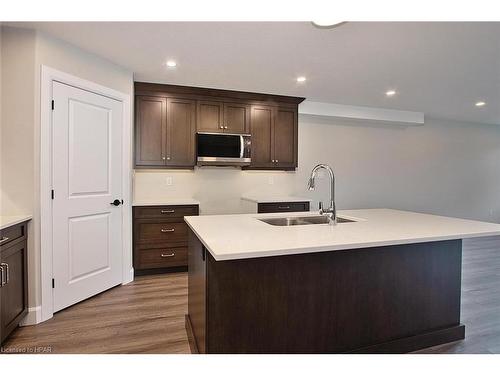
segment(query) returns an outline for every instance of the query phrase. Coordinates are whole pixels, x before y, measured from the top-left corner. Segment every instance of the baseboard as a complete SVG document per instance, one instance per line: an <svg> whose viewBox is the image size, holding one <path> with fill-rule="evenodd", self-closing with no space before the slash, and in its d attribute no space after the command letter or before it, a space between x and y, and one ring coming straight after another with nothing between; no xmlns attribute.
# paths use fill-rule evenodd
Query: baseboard
<svg viewBox="0 0 500 375"><path fill-rule="evenodd" d="M430 347L465 339L465 326L462 324L459 325L424 333L418 335L407 337L384 343L383 343L350 351L347 353L364 354L398 354L407 353Z"/></svg>
<svg viewBox="0 0 500 375"><path fill-rule="evenodd" d="M189 315L187 313L185 316L185 327L191 352L193 354L199 354L199 350L197 346L196 341L193 330Z"/></svg>
<svg viewBox="0 0 500 375"><path fill-rule="evenodd" d="M124 275L124 279L122 283L122 285L128 284L134 280L134 268L132 267L127 274Z"/></svg>
<svg viewBox="0 0 500 375"><path fill-rule="evenodd" d="M19 325L22 326L34 325L38 324L42 322L42 308L41 306L38 306L34 307L28 308L28 313L26 317L21 321Z"/></svg>

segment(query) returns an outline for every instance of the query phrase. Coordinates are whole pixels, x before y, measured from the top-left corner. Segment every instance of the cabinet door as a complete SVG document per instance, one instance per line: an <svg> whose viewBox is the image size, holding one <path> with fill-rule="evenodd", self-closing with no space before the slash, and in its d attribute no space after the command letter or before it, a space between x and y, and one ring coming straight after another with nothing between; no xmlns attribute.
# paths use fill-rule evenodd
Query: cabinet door
<svg viewBox="0 0 500 375"><path fill-rule="evenodd" d="M27 260L26 241L22 241L1 250L1 262L8 265L8 282L0 289L1 297L2 335L1 338L2 341L17 327L20 321L27 313ZM7 272L7 267L4 267L4 272Z"/></svg>
<svg viewBox="0 0 500 375"><path fill-rule="evenodd" d="M252 138L251 155L252 160L250 168L270 168L274 167L273 162L274 158L273 151L273 136L274 138L273 129L273 107L269 106L252 106L251 111L251 134Z"/></svg>
<svg viewBox="0 0 500 375"><path fill-rule="evenodd" d="M160 166L165 164L166 148L166 99L157 97L137 96L136 101L135 143L135 166Z"/></svg>
<svg viewBox="0 0 500 375"><path fill-rule="evenodd" d="M228 133L244 134L249 132L250 114L250 108L248 105L235 103L224 103L224 131Z"/></svg>
<svg viewBox="0 0 500 375"><path fill-rule="evenodd" d="M274 153L275 165L279 168L293 168L297 166L297 129L298 131L297 113L294 109L282 108L276 108L274 127Z"/></svg>
<svg viewBox="0 0 500 375"><path fill-rule="evenodd" d="M223 119L223 105L221 102L205 101L197 101L197 130L205 132L224 132Z"/></svg>
<svg viewBox="0 0 500 375"><path fill-rule="evenodd" d="M166 165L178 167L193 167L195 163L195 101L183 99L167 98L167 156Z"/></svg>

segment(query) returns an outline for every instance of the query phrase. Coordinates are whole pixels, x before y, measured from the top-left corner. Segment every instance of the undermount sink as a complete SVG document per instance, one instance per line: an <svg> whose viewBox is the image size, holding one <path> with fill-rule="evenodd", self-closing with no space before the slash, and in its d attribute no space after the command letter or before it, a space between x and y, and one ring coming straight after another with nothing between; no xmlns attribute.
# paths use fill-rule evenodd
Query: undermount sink
<svg viewBox="0 0 500 375"><path fill-rule="evenodd" d="M328 224L329 220L327 216L305 216L301 217L281 217L258 219L261 221L271 225L278 226L290 226L301 225L324 224ZM337 223L345 223L354 222L354 220L350 220L342 217L337 217Z"/></svg>

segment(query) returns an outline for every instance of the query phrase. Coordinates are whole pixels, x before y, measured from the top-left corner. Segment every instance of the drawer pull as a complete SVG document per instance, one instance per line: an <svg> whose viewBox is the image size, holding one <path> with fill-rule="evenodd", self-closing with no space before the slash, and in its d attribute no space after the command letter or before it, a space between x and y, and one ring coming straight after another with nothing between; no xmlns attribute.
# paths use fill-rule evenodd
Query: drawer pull
<svg viewBox="0 0 500 375"><path fill-rule="evenodd" d="M162 253L161 256L163 258L173 257L175 256L175 252L171 252L173 253L167 254Z"/></svg>
<svg viewBox="0 0 500 375"><path fill-rule="evenodd" d="M9 240L9 237L2 237L0 240L0 245L5 242Z"/></svg>
<svg viewBox="0 0 500 375"><path fill-rule="evenodd" d="M161 229L161 232L164 233L170 232L174 232L176 230L173 228L171 229Z"/></svg>
<svg viewBox="0 0 500 375"><path fill-rule="evenodd" d="M290 206L278 206L278 209L290 209Z"/></svg>
<svg viewBox="0 0 500 375"><path fill-rule="evenodd" d="M161 210L161 214L174 213L175 213L175 210L171 209L173 210Z"/></svg>
<svg viewBox="0 0 500 375"><path fill-rule="evenodd" d="M9 283L10 279L9 265L6 263L0 263L0 265L1 269L2 269L0 286L3 286ZM4 268L5 266L5 270L4 272Z"/></svg>

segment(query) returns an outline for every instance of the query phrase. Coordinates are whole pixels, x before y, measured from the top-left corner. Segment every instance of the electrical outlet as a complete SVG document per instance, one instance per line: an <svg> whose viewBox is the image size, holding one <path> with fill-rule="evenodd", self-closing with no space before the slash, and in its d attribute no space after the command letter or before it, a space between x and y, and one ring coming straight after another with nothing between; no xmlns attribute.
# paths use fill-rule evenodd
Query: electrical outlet
<svg viewBox="0 0 500 375"><path fill-rule="evenodd" d="M274 185L274 178L273 176L269 176L268 179L268 184L270 185Z"/></svg>
<svg viewBox="0 0 500 375"><path fill-rule="evenodd" d="M172 186L173 184L173 178L172 176L168 176L167 178L166 176L166 185L168 186Z"/></svg>

